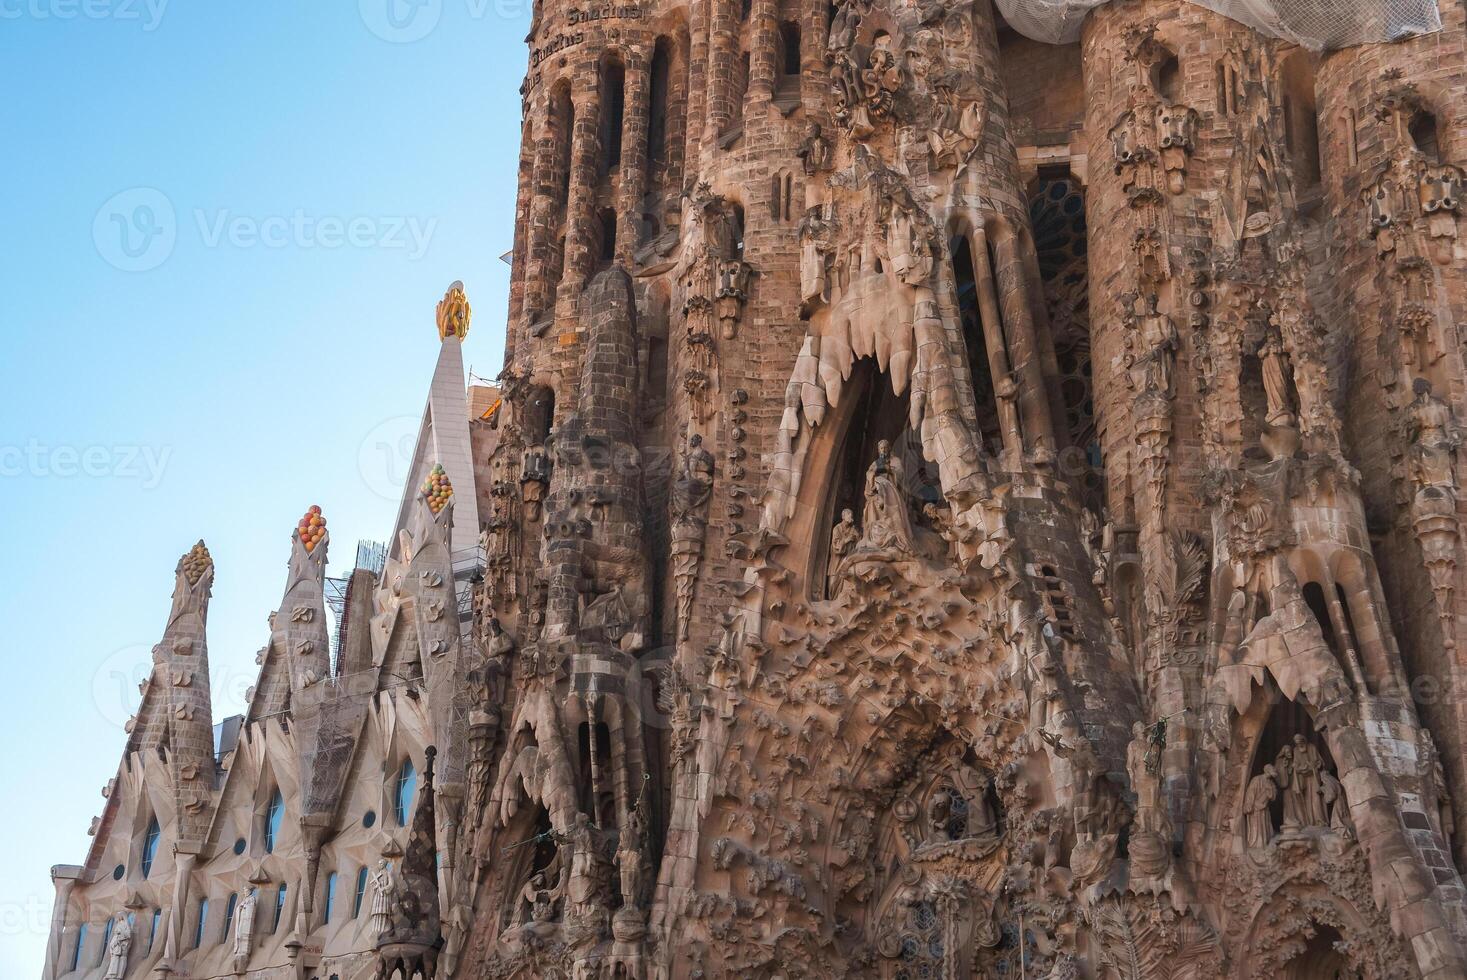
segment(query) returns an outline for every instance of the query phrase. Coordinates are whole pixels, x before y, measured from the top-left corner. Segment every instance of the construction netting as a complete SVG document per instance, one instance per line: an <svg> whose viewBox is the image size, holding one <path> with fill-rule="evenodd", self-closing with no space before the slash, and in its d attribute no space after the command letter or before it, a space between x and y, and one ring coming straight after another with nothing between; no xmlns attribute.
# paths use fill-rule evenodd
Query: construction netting
<svg viewBox="0 0 1467 980"><path fill-rule="evenodd" d="M1312 50L1330 50L1363 43L1393 41L1441 30L1441 21L1437 0L1189 0L1247 25L1267 35L1295 42ZM1082 23L1088 12L1109 0L995 0L998 7L1010 26L1028 37L1049 43L1072 43L1080 39Z"/></svg>

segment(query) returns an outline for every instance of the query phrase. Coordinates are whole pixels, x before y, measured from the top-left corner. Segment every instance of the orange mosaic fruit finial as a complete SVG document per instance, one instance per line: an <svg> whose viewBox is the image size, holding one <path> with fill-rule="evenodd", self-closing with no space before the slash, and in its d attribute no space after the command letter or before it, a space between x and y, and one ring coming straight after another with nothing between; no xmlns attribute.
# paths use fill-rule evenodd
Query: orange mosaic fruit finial
<svg viewBox="0 0 1467 980"><path fill-rule="evenodd" d="M296 532L308 553L312 551L324 539L326 532L326 520L319 505L312 505L298 523Z"/></svg>
<svg viewBox="0 0 1467 980"><path fill-rule="evenodd" d="M453 489L450 481L441 464L436 464L424 482L420 493L426 500L431 510L435 515L441 512L453 494Z"/></svg>

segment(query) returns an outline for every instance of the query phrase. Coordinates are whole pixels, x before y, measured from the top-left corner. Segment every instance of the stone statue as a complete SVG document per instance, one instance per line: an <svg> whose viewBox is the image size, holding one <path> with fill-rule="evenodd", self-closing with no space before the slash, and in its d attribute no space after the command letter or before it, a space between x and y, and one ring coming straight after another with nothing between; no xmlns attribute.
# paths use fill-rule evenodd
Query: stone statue
<svg viewBox="0 0 1467 980"><path fill-rule="evenodd" d="M1430 487L1455 491L1457 483L1455 471L1456 452L1462 441L1462 432L1455 419L1452 410L1444 401L1433 394L1432 385L1427 379L1418 378L1413 383L1415 398L1410 407L1410 465L1412 477L1418 488Z"/></svg>
<svg viewBox="0 0 1467 980"><path fill-rule="evenodd" d="M997 818L988 798L988 790L992 781L987 776L970 766L964 764L958 766L954 773L957 789L966 802L967 828L966 837L979 837L997 832Z"/></svg>
<svg viewBox="0 0 1467 980"><path fill-rule="evenodd" d="M1289 391L1286 370L1286 355L1281 338L1277 333L1270 333L1257 351L1262 363L1262 372L1268 407L1266 422L1270 427L1291 428L1296 420Z"/></svg>
<svg viewBox="0 0 1467 980"><path fill-rule="evenodd" d="M834 596L836 590L836 580L844 559L851 554L860 539L860 531L854 521L852 509L847 508L842 510L840 519L831 532L827 579L828 595Z"/></svg>
<svg viewBox="0 0 1467 980"><path fill-rule="evenodd" d="M560 897L562 889L558 883L554 888L550 886L546 871L542 870L534 873L521 890L520 897L525 904L525 916L521 922L546 923L553 921L555 914L555 906Z"/></svg>
<svg viewBox="0 0 1467 980"><path fill-rule="evenodd" d="M914 536L906 495L902 485L904 481L904 469L900 458L892 454L890 441L882 439L878 444L876 457L868 469L864 485L865 502L863 514L863 543L877 550L893 550L909 553L914 553Z"/></svg>
<svg viewBox="0 0 1467 980"><path fill-rule="evenodd" d="M1354 827L1349 811L1349 806L1344 794L1342 785L1334 775L1327 770L1320 770L1322 800L1329 813L1328 827L1342 836L1354 838Z"/></svg>
<svg viewBox="0 0 1467 980"><path fill-rule="evenodd" d="M934 124L928 135L929 148L938 168L957 168L964 164L977 148L984 126L984 116L980 103L974 99L965 100L960 91L958 76L950 75L938 79L933 83L937 104Z"/></svg>
<svg viewBox="0 0 1467 980"><path fill-rule="evenodd" d="M1274 832L1270 808L1280 791L1276 781L1277 771L1273 764L1267 764L1262 773L1251 779L1245 792L1244 805L1245 837L1248 848L1265 848L1271 842Z"/></svg>
<svg viewBox="0 0 1467 980"><path fill-rule="evenodd" d="M674 522L693 517L701 517L711 495L712 491L715 460L712 454L704 448L701 434L694 432L688 438L687 447L683 453L679 476L673 483L671 493Z"/></svg>
<svg viewBox="0 0 1467 980"><path fill-rule="evenodd" d="M951 842L952 838L949 828L954 816L955 795L951 786L944 784L936 789L928 800L927 815L930 827L930 840L941 843Z"/></svg>
<svg viewBox="0 0 1467 980"><path fill-rule="evenodd" d="M1132 725L1132 736L1127 748L1127 769L1133 791L1137 794L1136 829L1141 832L1154 833L1166 833L1165 813L1162 807L1160 788L1159 767L1153 763L1153 742L1146 725L1138 721Z"/></svg>
<svg viewBox="0 0 1467 980"><path fill-rule="evenodd" d="M1293 776L1290 789L1299 795L1300 815L1305 826L1316 827L1325 827L1330 824L1321 787L1321 774L1324 769L1323 759L1317 748L1301 734L1296 734L1293 739Z"/></svg>
<svg viewBox="0 0 1467 980"><path fill-rule="evenodd" d="M813 176L829 167L831 152L830 143L823 137L820 123L812 121L807 124L798 154L802 161L804 173L808 176Z"/></svg>
<svg viewBox="0 0 1467 980"><path fill-rule="evenodd" d="M125 914L119 913L114 920L107 951L107 965L104 975L104 980L122 980L126 972L128 959L132 941L132 929Z"/></svg>
<svg viewBox="0 0 1467 980"><path fill-rule="evenodd" d="M1132 330L1127 337L1127 363L1132 366L1132 383L1138 391L1159 393L1169 398L1173 392L1173 366L1179 344L1179 335L1171 318L1158 310L1159 297L1155 293L1144 296L1144 306L1132 313Z"/></svg>
<svg viewBox="0 0 1467 980"><path fill-rule="evenodd" d="M258 902L258 891L252 888L240 903L235 914L234 953L236 972L241 971L252 951L255 918Z"/></svg>
<svg viewBox="0 0 1467 980"><path fill-rule="evenodd" d="M1287 831L1296 830L1304 825L1304 812L1302 796L1299 792L1293 770L1294 766L1292 745L1285 744L1279 751L1274 763L1274 777L1282 794L1283 802L1283 814L1282 829Z"/></svg>
<svg viewBox="0 0 1467 980"><path fill-rule="evenodd" d="M380 938L391 930L391 916L398 889L396 872L391 862L384 858L379 863L372 876L375 892L370 912L371 918L371 934Z"/></svg>
<svg viewBox="0 0 1467 980"><path fill-rule="evenodd" d="M634 908L639 907L641 902L644 867L642 818L638 807L633 807L621 829L616 857L620 873L623 906Z"/></svg>

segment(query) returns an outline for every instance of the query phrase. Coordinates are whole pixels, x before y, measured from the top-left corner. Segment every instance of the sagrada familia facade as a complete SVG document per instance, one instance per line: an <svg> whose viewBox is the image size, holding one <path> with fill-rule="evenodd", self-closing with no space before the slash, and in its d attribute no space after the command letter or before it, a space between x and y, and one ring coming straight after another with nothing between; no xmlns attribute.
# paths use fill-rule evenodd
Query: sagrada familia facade
<svg viewBox="0 0 1467 980"><path fill-rule="evenodd" d="M1035 39L1044 0L541 0L529 38L506 358L498 388L466 387L460 351L471 310L457 283L436 310L441 353L391 543L329 578L327 515L312 507L290 534L288 574L244 716L212 719L206 625L214 563L202 541L178 563L171 610L84 864L59 866L45 980L916 978L1458 980L1467 976L1467 690L1461 446L1467 417L1467 248L1461 217L1467 152L1467 6L1448 0L1402 21L1403 0L1334 4L1325 34L1297 37L1312 0L1175 0L1086 0L1070 37Z"/></svg>

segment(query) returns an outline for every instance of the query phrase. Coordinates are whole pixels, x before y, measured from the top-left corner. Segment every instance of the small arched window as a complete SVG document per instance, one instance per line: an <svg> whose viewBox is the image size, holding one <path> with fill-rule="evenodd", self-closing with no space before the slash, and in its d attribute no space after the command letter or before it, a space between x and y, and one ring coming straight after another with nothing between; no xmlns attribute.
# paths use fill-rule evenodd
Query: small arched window
<svg viewBox="0 0 1467 980"><path fill-rule="evenodd" d="M207 898L200 898L198 906L198 916L192 946L197 949L201 946L208 915L209 902Z"/></svg>
<svg viewBox="0 0 1467 980"><path fill-rule="evenodd" d="M264 831L264 845L267 853L273 853L276 845L283 818L284 808L283 796L278 788L272 794L266 811Z"/></svg>
<svg viewBox="0 0 1467 980"><path fill-rule="evenodd" d="M145 833L141 862L142 875L145 880L149 877L157 852L161 836L161 828L155 815L150 820Z"/></svg>
<svg viewBox="0 0 1467 980"><path fill-rule="evenodd" d="M287 894L287 887L285 883L282 883L277 890L272 926L272 934L278 930L283 914L285 906Z"/></svg>
<svg viewBox="0 0 1467 980"><path fill-rule="evenodd" d="M80 966L82 953L85 947L87 936L87 924L84 922L79 925L76 937L71 966L71 970L77 970Z"/></svg>
<svg viewBox="0 0 1467 980"><path fill-rule="evenodd" d="M161 919L161 908L155 908L152 913L150 925L150 929L147 948L150 953L152 951Z"/></svg>
<svg viewBox="0 0 1467 980"><path fill-rule="evenodd" d="M800 28L797 22L788 20L781 23L779 27L781 46L780 73L784 76L799 76L801 69L801 37Z"/></svg>
<svg viewBox="0 0 1467 980"><path fill-rule="evenodd" d="M100 959L105 960L108 954L114 927L114 919L110 918L106 922L104 928L104 934L102 939Z"/></svg>
<svg viewBox="0 0 1467 980"><path fill-rule="evenodd" d="M407 826L412 810L417 781L417 774L411 759L405 759L399 771L396 782L395 803L395 809L397 821L401 826Z"/></svg>
<svg viewBox="0 0 1467 980"><path fill-rule="evenodd" d="M337 873L333 871L327 875L324 889L323 904L323 924L330 924L334 903L334 896L337 877Z"/></svg>
<svg viewBox="0 0 1467 980"><path fill-rule="evenodd" d="M237 893L234 893L229 896L226 906L226 913L221 932L221 942L228 942L234 921L238 898Z"/></svg>
<svg viewBox="0 0 1467 980"><path fill-rule="evenodd" d="M357 918L361 911L368 880L368 868L364 865L359 870L356 880L352 914L353 918Z"/></svg>

